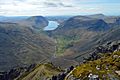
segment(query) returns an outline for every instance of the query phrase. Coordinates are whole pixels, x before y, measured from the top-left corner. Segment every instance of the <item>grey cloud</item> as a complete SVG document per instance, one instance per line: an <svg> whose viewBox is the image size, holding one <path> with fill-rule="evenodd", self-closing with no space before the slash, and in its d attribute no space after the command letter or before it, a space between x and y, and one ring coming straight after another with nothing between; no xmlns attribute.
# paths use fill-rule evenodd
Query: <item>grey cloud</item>
<svg viewBox="0 0 120 80"><path fill-rule="evenodd" d="M60 6L65 7L74 7L72 5L68 5L61 3L59 3Z"/></svg>
<svg viewBox="0 0 120 80"><path fill-rule="evenodd" d="M24 2L27 0L16 0L14 1Z"/></svg>
<svg viewBox="0 0 120 80"><path fill-rule="evenodd" d="M48 7L58 7L58 4L53 3L49 2L44 2L44 5Z"/></svg>
<svg viewBox="0 0 120 80"><path fill-rule="evenodd" d="M61 3L63 2L56 3L48 2L44 2L44 5L47 7L61 7L59 6L64 7L74 7L72 5L68 5Z"/></svg>

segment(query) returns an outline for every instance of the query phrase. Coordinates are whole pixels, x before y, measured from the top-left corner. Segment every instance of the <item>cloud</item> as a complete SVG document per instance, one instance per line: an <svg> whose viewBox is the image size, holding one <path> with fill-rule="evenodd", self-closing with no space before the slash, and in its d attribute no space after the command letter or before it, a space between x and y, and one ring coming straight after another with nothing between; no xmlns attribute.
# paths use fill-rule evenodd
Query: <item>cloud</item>
<svg viewBox="0 0 120 80"><path fill-rule="evenodd" d="M48 15L50 12L50 15L55 13L57 12L51 12L54 11L59 11L59 10L59 8L64 7L61 9L60 10L61 11L63 12L62 9L67 7L72 7L71 0L0 0L0 12L1 10L0 14L3 15L7 14L5 15L39 15L37 14L42 15ZM2 13L6 13L4 14Z"/></svg>
<svg viewBox="0 0 120 80"><path fill-rule="evenodd" d="M114 15L114 12L117 13L120 11L119 9L120 5L120 1L116 0L110 0L112 1L104 0L0 0L0 15L6 15L10 16L17 15L17 16L20 15L31 15L29 16L34 15L73 15L86 14L103 13L108 13L112 12Z"/></svg>

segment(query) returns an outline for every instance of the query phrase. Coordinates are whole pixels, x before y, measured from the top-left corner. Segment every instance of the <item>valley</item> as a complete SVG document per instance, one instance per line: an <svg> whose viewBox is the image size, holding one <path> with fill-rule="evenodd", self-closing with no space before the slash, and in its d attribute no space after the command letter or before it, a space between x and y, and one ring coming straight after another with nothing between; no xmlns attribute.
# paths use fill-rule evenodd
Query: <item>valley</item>
<svg viewBox="0 0 120 80"><path fill-rule="evenodd" d="M120 48L120 17L118 16L108 16L101 14L94 14L96 15L75 16L67 17L61 16L63 17L52 17L34 16L22 19L23 20L16 20L15 22L11 20L6 22L7 21L0 22L0 80L55 80L89 80L89 74L100 76L99 77L100 80L108 79L112 78L107 75L112 75L116 80L120 80L120 75L119 75L115 72L120 70L120 54L119 56ZM102 65L102 66L100 70L94 69L97 67L95 66L100 66ZM109 67L106 71L105 67L108 62ZM103 75L101 74L105 74L105 78L103 79Z"/></svg>

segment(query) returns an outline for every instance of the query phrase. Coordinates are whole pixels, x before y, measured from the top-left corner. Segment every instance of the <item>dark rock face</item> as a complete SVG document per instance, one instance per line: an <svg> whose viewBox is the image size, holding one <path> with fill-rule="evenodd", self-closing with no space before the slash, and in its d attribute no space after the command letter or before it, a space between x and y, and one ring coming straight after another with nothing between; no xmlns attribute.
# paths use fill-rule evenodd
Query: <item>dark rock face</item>
<svg viewBox="0 0 120 80"><path fill-rule="evenodd" d="M33 71L33 69L36 65L37 64L32 64L28 67L24 67L14 68L12 69L8 72L0 72L0 80L14 80L16 78L20 77L22 74L30 72L32 69Z"/></svg>
<svg viewBox="0 0 120 80"><path fill-rule="evenodd" d="M120 50L120 41L116 41L112 42L109 42L106 44L96 47L94 51L92 52L94 53L90 53L90 56L91 57L84 59L89 61L90 60L96 60L100 58L101 58L99 54L103 53L101 54L111 53L115 51L116 51Z"/></svg>

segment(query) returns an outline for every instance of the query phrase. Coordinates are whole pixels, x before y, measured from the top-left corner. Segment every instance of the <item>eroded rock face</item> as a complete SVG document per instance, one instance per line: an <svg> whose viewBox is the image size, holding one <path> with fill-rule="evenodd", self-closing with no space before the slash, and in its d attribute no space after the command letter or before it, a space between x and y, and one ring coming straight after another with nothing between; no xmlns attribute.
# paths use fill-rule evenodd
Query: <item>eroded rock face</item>
<svg viewBox="0 0 120 80"><path fill-rule="evenodd" d="M120 46L120 41L119 40L117 41L109 42L105 44L103 44L103 45L96 48L96 52L97 51L102 53L113 52L117 50L119 50Z"/></svg>
<svg viewBox="0 0 120 80"><path fill-rule="evenodd" d="M86 60L84 61L89 60L96 60L102 57L98 54L102 54L111 53L117 51L119 51L120 49L120 41L112 41L114 42L109 42L100 46L96 47L94 51L89 54L91 55L87 58L83 58Z"/></svg>

